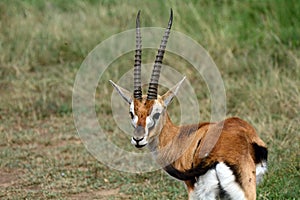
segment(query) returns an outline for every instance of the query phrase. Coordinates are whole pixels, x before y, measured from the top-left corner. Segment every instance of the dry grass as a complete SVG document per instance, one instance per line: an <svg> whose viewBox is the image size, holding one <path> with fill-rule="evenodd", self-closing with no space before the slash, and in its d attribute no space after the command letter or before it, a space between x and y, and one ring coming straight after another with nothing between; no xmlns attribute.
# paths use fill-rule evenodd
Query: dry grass
<svg viewBox="0 0 300 200"><path fill-rule="evenodd" d="M100 42L114 34L134 27L134 18L138 9L142 9L143 17L143 26L164 26L169 13L167 12L171 6L175 12L174 29L190 36L204 46L211 54L222 74L226 89L228 116L234 115L245 119L252 123L269 147L269 172L265 180L258 190L258 199L297 199L300 195L299 177L300 109L300 23L300 3L293 1L236 2L228 1L192 1L187 3L180 1L169 1L165 3L158 1L145 2L137 1L76 1L69 3L62 1L47 2L31 0L21 1L5 1L0 2L0 157L0 197L6 199L78 199L82 198L91 199L186 199L184 185L171 179L161 171L142 174L128 174L113 170L100 163L88 153L77 134L73 121L71 104L72 90L76 73L82 61L93 48ZM210 106L206 87L184 60L167 55L166 63L179 70L184 70L198 92L199 102L205 116L209 120ZM107 118L107 129L112 130L115 125L111 122L110 99L106 96L112 93L112 89L108 84L99 86L97 97L102 99L96 106L100 118ZM127 58L130 54L113 63L102 81L120 77L124 71L129 69ZM145 57L145 61L152 62L154 50ZM125 143L123 139L120 144Z"/></svg>

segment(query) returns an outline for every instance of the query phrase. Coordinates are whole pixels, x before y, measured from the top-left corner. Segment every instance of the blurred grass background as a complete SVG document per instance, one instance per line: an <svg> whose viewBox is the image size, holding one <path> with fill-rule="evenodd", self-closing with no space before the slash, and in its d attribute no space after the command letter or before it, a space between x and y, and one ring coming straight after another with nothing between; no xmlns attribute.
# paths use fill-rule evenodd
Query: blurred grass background
<svg viewBox="0 0 300 200"><path fill-rule="evenodd" d="M88 153L77 134L72 118L72 89L77 70L88 53L98 44L112 35L135 27L135 17L138 10L142 9L142 26L154 26L165 27L171 6L175 12L173 29L189 35L207 49L221 72L226 88L228 116L238 116L252 123L269 148L269 171L264 181L258 188L258 199L298 199L300 195L299 157L300 129L300 4L297 0L283 1L279 0L257 1L128 1L103 0L75 1L1 0L0 5L0 197L6 199L187 199L183 184L173 180L161 171L142 174L130 174L118 172L103 165ZM106 129L113 132L115 126L111 121L110 101L104 96L110 96L112 89L109 84L99 85L97 99L104 99L96 107L100 118L106 118ZM203 83L186 67L186 74L198 93L199 103L205 114L203 120L209 120L209 94ZM121 65L126 65L128 70L134 65L121 57L114 65L106 78L122 76ZM184 63L180 58L174 59L167 55L165 62L174 67ZM152 62L155 49L143 58L144 62ZM129 146L130 138L123 135L124 139L115 142Z"/></svg>

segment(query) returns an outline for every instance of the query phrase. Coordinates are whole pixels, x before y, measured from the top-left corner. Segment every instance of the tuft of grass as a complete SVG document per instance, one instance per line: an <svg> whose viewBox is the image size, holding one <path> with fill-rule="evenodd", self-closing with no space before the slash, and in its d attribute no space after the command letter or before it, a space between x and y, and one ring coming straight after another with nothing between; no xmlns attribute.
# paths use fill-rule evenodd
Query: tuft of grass
<svg viewBox="0 0 300 200"><path fill-rule="evenodd" d="M115 34L135 27L135 16L138 10L142 10L142 26L154 26L165 27L170 7L174 9L174 22L173 29L187 34L206 48L219 68L226 87L228 116L238 116L250 122L269 147L269 171L263 182L258 188L258 199L296 199L300 196L299 167L300 78L300 4L297 0L285 1L167 1L119 1L97 0L67 2L62 0L48 2L33 0L2 0L0 4L0 164L0 197L4 199L147 199L186 199L187 195L183 184L172 179L161 171L142 174L132 174L120 172L101 164L86 150L75 129L72 113L72 93L75 76L83 60L97 44ZM133 66L133 51L122 56L112 63L99 82L96 94L96 109L99 121L116 145L130 151L134 151L130 144L130 138L117 128L112 117L110 99L113 88L107 83L109 79L117 80ZM186 61L167 52L164 62L187 75L197 94L203 120L210 120L210 106L209 92L203 80ZM143 62L153 62L156 50L144 50ZM176 102L169 109L174 120L179 113Z"/></svg>

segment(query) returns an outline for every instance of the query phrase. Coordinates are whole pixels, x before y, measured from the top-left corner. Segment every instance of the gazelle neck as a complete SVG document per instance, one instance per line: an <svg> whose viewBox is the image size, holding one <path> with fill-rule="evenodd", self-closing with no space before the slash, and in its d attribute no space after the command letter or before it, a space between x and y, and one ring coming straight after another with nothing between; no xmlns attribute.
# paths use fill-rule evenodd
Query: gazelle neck
<svg viewBox="0 0 300 200"><path fill-rule="evenodd" d="M171 141L170 138L174 138L176 135L178 131L179 127L173 124L173 123L171 120L167 111L165 111L162 115L160 121L157 125L155 129L151 130L152 140L149 144L149 147L151 151L156 151L162 148L163 148Z"/></svg>
<svg viewBox="0 0 300 200"><path fill-rule="evenodd" d="M171 120L166 110L165 113L160 117L163 117L155 130L153 130L155 136L152 141L148 144L148 146L150 150L153 154L158 163L158 164L163 165L175 161L182 152L176 152L174 151L179 144L178 139L179 139L178 135L180 132L180 127L175 125Z"/></svg>
<svg viewBox="0 0 300 200"><path fill-rule="evenodd" d="M177 135L179 132L180 127L175 125L171 120L167 111L166 112L164 118L164 124L159 135L158 134L159 141L158 145L158 149L160 149L164 148L168 145L170 145L170 142L175 139Z"/></svg>

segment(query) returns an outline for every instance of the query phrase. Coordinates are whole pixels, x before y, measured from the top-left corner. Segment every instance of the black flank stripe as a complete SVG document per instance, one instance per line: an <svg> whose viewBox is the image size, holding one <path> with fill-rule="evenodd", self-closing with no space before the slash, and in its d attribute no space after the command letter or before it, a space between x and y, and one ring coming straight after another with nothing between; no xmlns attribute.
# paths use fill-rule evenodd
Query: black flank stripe
<svg viewBox="0 0 300 200"><path fill-rule="evenodd" d="M169 175L180 180L184 181L191 180L195 180L195 178L201 176L207 172L208 170L213 168L216 166L217 162L209 165L203 162L202 162L194 168L184 171L180 171L175 168L174 167L172 164L166 166L164 169Z"/></svg>

